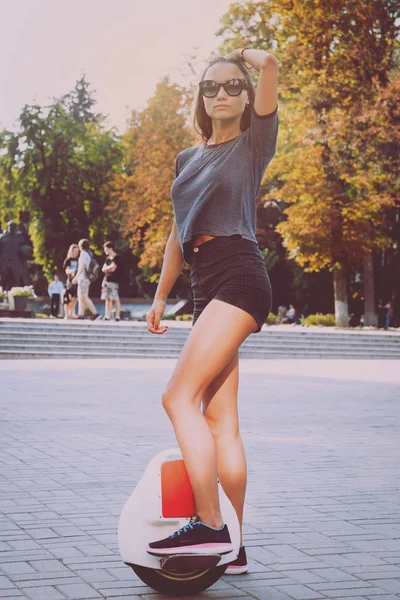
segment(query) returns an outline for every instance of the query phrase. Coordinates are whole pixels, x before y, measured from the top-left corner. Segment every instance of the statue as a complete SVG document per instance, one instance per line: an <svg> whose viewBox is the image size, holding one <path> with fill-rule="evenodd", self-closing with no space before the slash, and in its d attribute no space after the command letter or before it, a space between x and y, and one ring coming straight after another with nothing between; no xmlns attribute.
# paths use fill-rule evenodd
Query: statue
<svg viewBox="0 0 400 600"><path fill-rule="evenodd" d="M7 229L0 236L0 286L5 290L9 290L15 286L25 286L31 283L26 261L31 257L31 249L26 230L25 233L17 230L17 225L14 221L10 221L7 225Z"/></svg>

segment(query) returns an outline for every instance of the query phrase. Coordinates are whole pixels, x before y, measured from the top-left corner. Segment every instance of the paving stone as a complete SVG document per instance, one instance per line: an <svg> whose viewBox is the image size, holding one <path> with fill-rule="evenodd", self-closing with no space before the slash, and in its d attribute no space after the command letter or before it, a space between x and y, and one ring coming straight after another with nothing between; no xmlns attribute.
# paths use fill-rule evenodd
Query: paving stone
<svg viewBox="0 0 400 600"><path fill-rule="evenodd" d="M146 597L145 596L141 596L133 595L129 594L129 595L120 596L122 595L114 596L104 596L105 600L144 600L142 599Z"/></svg>
<svg viewBox="0 0 400 600"><path fill-rule="evenodd" d="M325 595L322 593L318 593L309 587L298 584L293 585L279 585L274 588L284 593L297 600L315 600L316 598L320 598Z"/></svg>
<svg viewBox="0 0 400 600"><path fill-rule="evenodd" d="M294 585L297 583L289 578L283 577L267 578L263 577L252 577L252 575L247 575L245 579L243 578L242 582L235 582L236 587L245 588L246 590L250 590L254 587L259 587L261 583L272 588L276 588L280 585ZM228 578L231 579L231 577Z"/></svg>
<svg viewBox="0 0 400 600"><path fill-rule="evenodd" d="M380 599L378 600L398 600L399 596L398 594L394 595L388 594L384 594L386 595L378 596L380 597L374 596L371 597L367 596L367 598L368 600L373 599L373 600L377 600L378 597Z"/></svg>
<svg viewBox="0 0 400 600"><path fill-rule="evenodd" d="M322 569L316 568L312 572L320 576L325 580L334 582L337 581L353 581L358 579L350 573L345 570L342 570L334 568L320 568Z"/></svg>
<svg viewBox="0 0 400 600"><path fill-rule="evenodd" d="M400 583L400 569L395 570L392 568L391 570L385 571L361 572L357 572L356 575L361 579L366 581L371 580L387 579L398 580ZM390 565L389 568L390 570Z"/></svg>
<svg viewBox="0 0 400 600"><path fill-rule="evenodd" d="M10 578L3 575L0 575L0 590L10 590L16 587L14 583Z"/></svg>
<svg viewBox="0 0 400 600"><path fill-rule="evenodd" d="M142 599L146 597L145 596L141 596L133 595L129 594L129 595L120 596L122 595L114 596L104 596L105 600L144 600Z"/></svg>
<svg viewBox="0 0 400 600"><path fill-rule="evenodd" d="M376 600L383 594L384 594L384 590L377 588L371 587L373 588L366 588L346 589L324 590L323 594L327 597L332 598L342 598L347 600L349 597L357 595L365 597L367 596L372 598L372 596Z"/></svg>
<svg viewBox="0 0 400 600"><path fill-rule="evenodd" d="M78 558L86 559L82 553L77 549L73 547L57 546L59 547L54 547L50 548L51 554L57 558L61 559Z"/></svg>
<svg viewBox="0 0 400 600"><path fill-rule="evenodd" d="M288 600L292 598L292 597L276 589L269 588L263 587L255 587L250 590L252 597L258 600ZM319 598L323 598L320 595Z"/></svg>
<svg viewBox="0 0 400 600"><path fill-rule="evenodd" d="M3 551L10 550L12 548L11 544L3 543L5 542L0 542L0 552L5 552Z"/></svg>
<svg viewBox="0 0 400 600"><path fill-rule="evenodd" d="M374 584L380 588L381 588L386 591L395 594L400 594L400 578L395 578L397 579L384 579L370 580L369 583Z"/></svg>
<svg viewBox="0 0 400 600"><path fill-rule="evenodd" d="M29 539L30 540L26 540L16 541L10 542L9 546L15 550L20 551L24 551L41 550L41 548L39 544L34 541Z"/></svg>
<svg viewBox="0 0 400 600"><path fill-rule="evenodd" d="M346 595L345 600L367 600L367 597L365 596L347 596ZM333 595L326 596L328 597L332 600L342 600L342 598L336 598L333 592ZM376 600L376 597L374 597L375 599Z"/></svg>
<svg viewBox="0 0 400 600"><path fill-rule="evenodd" d="M50 560L38 561L36 560L30 561L31 566L38 572L48 573L52 573L56 572L58 576L60 572L70 573L71 571L64 565L60 561L54 560L48 559Z"/></svg>
<svg viewBox="0 0 400 600"><path fill-rule="evenodd" d="M56 586L59 591L67 598L71 600L79 600L95 598L102 598L101 594L94 589L88 585L84 583L78 584L69 584Z"/></svg>
<svg viewBox="0 0 400 600"><path fill-rule="evenodd" d="M42 539L55 538L59 537L57 533L53 530L49 528L40 528L36 529L31 529L30 534L34 539L38 540Z"/></svg>
<svg viewBox="0 0 400 600"><path fill-rule="evenodd" d="M35 569L26 562L11 562L9 563L3 563L0 568L6 574L10 576L14 575L36 573Z"/></svg>
<svg viewBox="0 0 400 600"><path fill-rule="evenodd" d="M56 589L50 586L48 587L24 588L24 592L27 598L31 600L65 600L65 596Z"/></svg>
<svg viewBox="0 0 400 600"><path fill-rule="evenodd" d="M225 576L205 593L189 597L195 600L211 598L267 600L393 600L399 594L400 568L399 435L399 381L363 381L363 373L382 372L382 362L351 363L352 376L344 379L332 361L302 361L302 371L290 378L280 361L244 361L241 365L240 400L241 427L248 460L248 493L246 498L244 536L249 559L250 574L235 578ZM158 600L165 597L142 583L132 571L123 565L118 553L117 528L120 511L151 457L159 450L176 444L171 425L160 404L161 394L176 361L109 360L105 361L0 361L0 374L7 401L0 400L0 476L5 484L0 491L0 565L5 575L0 577L0 598L13 598L89 600L93 598ZM318 376L322 368L329 374L326 378ZM34 402L26 403L27 393ZM110 403L110 385L114 392Z"/></svg>
<svg viewBox="0 0 400 600"><path fill-rule="evenodd" d="M326 590L341 590L345 589L350 590L352 589L374 587L365 581L357 580L355 581L344 581L316 583L310 583L309 586L316 591L324 592Z"/></svg>
<svg viewBox="0 0 400 600"><path fill-rule="evenodd" d="M295 570L293 571L289 570L287 571L283 571L281 575L285 575L290 578L297 582L305 584L311 583L326 582L326 579L315 572L304 570Z"/></svg>

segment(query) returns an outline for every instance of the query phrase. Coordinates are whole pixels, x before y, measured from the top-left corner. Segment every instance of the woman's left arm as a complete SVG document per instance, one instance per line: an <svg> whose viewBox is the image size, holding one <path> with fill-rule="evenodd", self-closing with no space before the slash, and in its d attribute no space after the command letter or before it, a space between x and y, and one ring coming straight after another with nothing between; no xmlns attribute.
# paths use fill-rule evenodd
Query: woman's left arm
<svg viewBox="0 0 400 600"><path fill-rule="evenodd" d="M243 60L248 63L256 70L260 73L256 93L254 107L256 113L260 116L268 115L276 109L278 102L278 74L279 62L273 55L263 50L259 50L250 48L242 49L240 48L227 55L238 60Z"/></svg>

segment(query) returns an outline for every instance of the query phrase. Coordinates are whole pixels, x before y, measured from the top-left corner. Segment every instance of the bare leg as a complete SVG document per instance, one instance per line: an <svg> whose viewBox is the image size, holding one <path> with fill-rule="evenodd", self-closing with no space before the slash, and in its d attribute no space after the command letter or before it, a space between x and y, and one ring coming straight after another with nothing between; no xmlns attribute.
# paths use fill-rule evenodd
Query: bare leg
<svg viewBox="0 0 400 600"><path fill-rule="evenodd" d="M89 309L92 314L92 315L96 314L96 309L92 300L88 297L84 300L86 301L86 305Z"/></svg>
<svg viewBox="0 0 400 600"><path fill-rule="evenodd" d="M120 313L121 307L120 300L115 300L115 316L118 318L120 318Z"/></svg>
<svg viewBox="0 0 400 600"><path fill-rule="evenodd" d="M70 304L68 305L70 313L70 317L73 318L74 318L75 312L75 307L77 300L77 298L72 298Z"/></svg>
<svg viewBox="0 0 400 600"><path fill-rule="evenodd" d="M64 304L64 319L68 319L71 318L71 300L68 304Z"/></svg>
<svg viewBox="0 0 400 600"><path fill-rule="evenodd" d="M240 526L241 544L243 543L242 533L243 521L243 513L247 481L247 470L246 459L242 440L239 430L239 421L237 401L239 380L238 351L234 357L209 386L203 396L203 412L212 433L216 449L218 477L224 490L232 504L237 514Z"/></svg>
<svg viewBox="0 0 400 600"><path fill-rule="evenodd" d="M249 334L256 330L257 324L253 317L241 309L227 303L214 299L206 307L193 328L186 342L163 396L163 405L173 424L175 432L192 486L196 511L202 521L211 526L219 527L223 524L219 503L217 481L217 462L216 447L213 436L206 420L200 409L200 400L207 388L236 355L239 347Z"/></svg>
<svg viewBox="0 0 400 600"><path fill-rule="evenodd" d="M79 296L78 299L78 312L79 316L84 316L86 301L85 303L85 298L81 296Z"/></svg>
<svg viewBox="0 0 400 600"><path fill-rule="evenodd" d="M111 315L112 306L112 302L108 297L105 301L105 318L110 319Z"/></svg>

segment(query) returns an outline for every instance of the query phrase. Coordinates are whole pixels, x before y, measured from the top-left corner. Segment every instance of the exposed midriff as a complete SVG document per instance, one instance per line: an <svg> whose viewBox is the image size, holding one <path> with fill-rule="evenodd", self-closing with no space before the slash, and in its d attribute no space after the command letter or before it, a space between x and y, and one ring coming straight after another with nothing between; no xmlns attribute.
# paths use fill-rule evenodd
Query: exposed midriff
<svg viewBox="0 0 400 600"><path fill-rule="evenodd" d="M214 238L216 236L212 236L205 234L198 234L193 237L191 241L191 244L193 248L198 246L209 240Z"/></svg>

